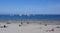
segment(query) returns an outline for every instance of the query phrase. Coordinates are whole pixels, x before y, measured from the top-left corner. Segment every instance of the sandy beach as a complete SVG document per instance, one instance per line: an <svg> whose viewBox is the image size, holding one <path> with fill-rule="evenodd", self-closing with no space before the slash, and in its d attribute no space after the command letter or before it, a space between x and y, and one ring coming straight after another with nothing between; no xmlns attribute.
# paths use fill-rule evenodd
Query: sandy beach
<svg viewBox="0 0 60 33"><path fill-rule="evenodd" d="M52 22L46 23L47 22L43 23L35 23L37 22L33 23L32 22L28 24L26 22L22 24L20 23L22 22L18 23L20 22L16 23L5 23L7 22L3 23L5 22L0 22L0 33L60 33L60 26L58 22L56 23L50 23ZM4 25L8 26L5 28L1 28L1 26L5 26ZM56 27L59 26L59 28ZM44 25L47 24L46 26ZM19 27L19 25L20 25L20 26ZM53 29L53 30L52 31L52 29Z"/></svg>

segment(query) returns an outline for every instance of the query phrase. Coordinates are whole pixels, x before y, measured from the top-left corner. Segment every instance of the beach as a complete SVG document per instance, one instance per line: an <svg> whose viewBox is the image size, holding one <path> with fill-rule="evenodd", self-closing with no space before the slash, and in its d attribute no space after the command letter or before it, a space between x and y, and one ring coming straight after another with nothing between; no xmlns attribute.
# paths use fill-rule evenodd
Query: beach
<svg viewBox="0 0 60 33"><path fill-rule="evenodd" d="M19 23L15 22L16 23L13 22L8 23L4 22L0 22L0 27L6 25L8 27L4 28L0 28L0 33L60 33L60 23L59 25L60 22L58 23L59 22L55 23L50 23L52 22L47 23L42 21L42 23L36 22L32 22L26 23L28 22L23 22L23 24L20 23L22 22L17 22ZM59 28L57 28L58 25ZM55 22L55 21L54 20L54 22ZM46 24L47 24L47 25L46 26ZM52 29L53 29L53 30L52 31Z"/></svg>

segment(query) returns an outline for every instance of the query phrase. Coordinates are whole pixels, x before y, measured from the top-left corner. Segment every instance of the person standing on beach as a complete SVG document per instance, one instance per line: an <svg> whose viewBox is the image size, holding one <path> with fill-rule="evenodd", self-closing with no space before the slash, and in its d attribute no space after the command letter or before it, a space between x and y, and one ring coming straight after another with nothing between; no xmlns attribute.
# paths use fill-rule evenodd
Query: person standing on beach
<svg viewBox="0 0 60 33"><path fill-rule="evenodd" d="M23 24L23 22L20 23Z"/></svg>

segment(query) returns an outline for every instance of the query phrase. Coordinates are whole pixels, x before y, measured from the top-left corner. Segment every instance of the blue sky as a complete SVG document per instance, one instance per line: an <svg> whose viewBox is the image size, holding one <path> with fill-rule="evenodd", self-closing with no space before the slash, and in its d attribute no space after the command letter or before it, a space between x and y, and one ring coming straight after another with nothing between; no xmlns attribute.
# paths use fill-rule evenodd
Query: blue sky
<svg viewBox="0 0 60 33"><path fill-rule="evenodd" d="M0 0L0 14L60 14L60 0Z"/></svg>

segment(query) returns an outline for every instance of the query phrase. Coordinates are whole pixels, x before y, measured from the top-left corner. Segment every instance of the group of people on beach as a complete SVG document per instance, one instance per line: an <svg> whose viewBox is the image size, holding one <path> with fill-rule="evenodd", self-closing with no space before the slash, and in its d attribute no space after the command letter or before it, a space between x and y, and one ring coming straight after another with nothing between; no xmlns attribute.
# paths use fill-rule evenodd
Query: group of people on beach
<svg viewBox="0 0 60 33"><path fill-rule="evenodd" d="M55 29L53 27L52 29L46 30L48 32L55 31ZM55 27L58 28L60 28L60 26ZM44 25L47 26L47 24Z"/></svg>
<svg viewBox="0 0 60 33"><path fill-rule="evenodd" d="M9 26L6 25L2 25L4 26L0 26L0 28L7 28ZM53 28L45 31L48 31L46 32L55 31L55 29ZM23 23L22 21L20 25L19 23L19 27L23 25ZM58 28L60 28L60 26L55 27ZM29 22L26 23L29 24ZM47 26L47 24L44 25ZM8 22L8 24L9 24L9 23Z"/></svg>
<svg viewBox="0 0 60 33"><path fill-rule="evenodd" d="M22 26L23 22L21 22L21 26L19 23L19 27ZM29 24L29 22L26 23Z"/></svg>
<svg viewBox="0 0 60 33"><path fill-rule="evenodd" d="M9 26L4 25L2 26L0 26L0 28L7 28Z"/></svg>

